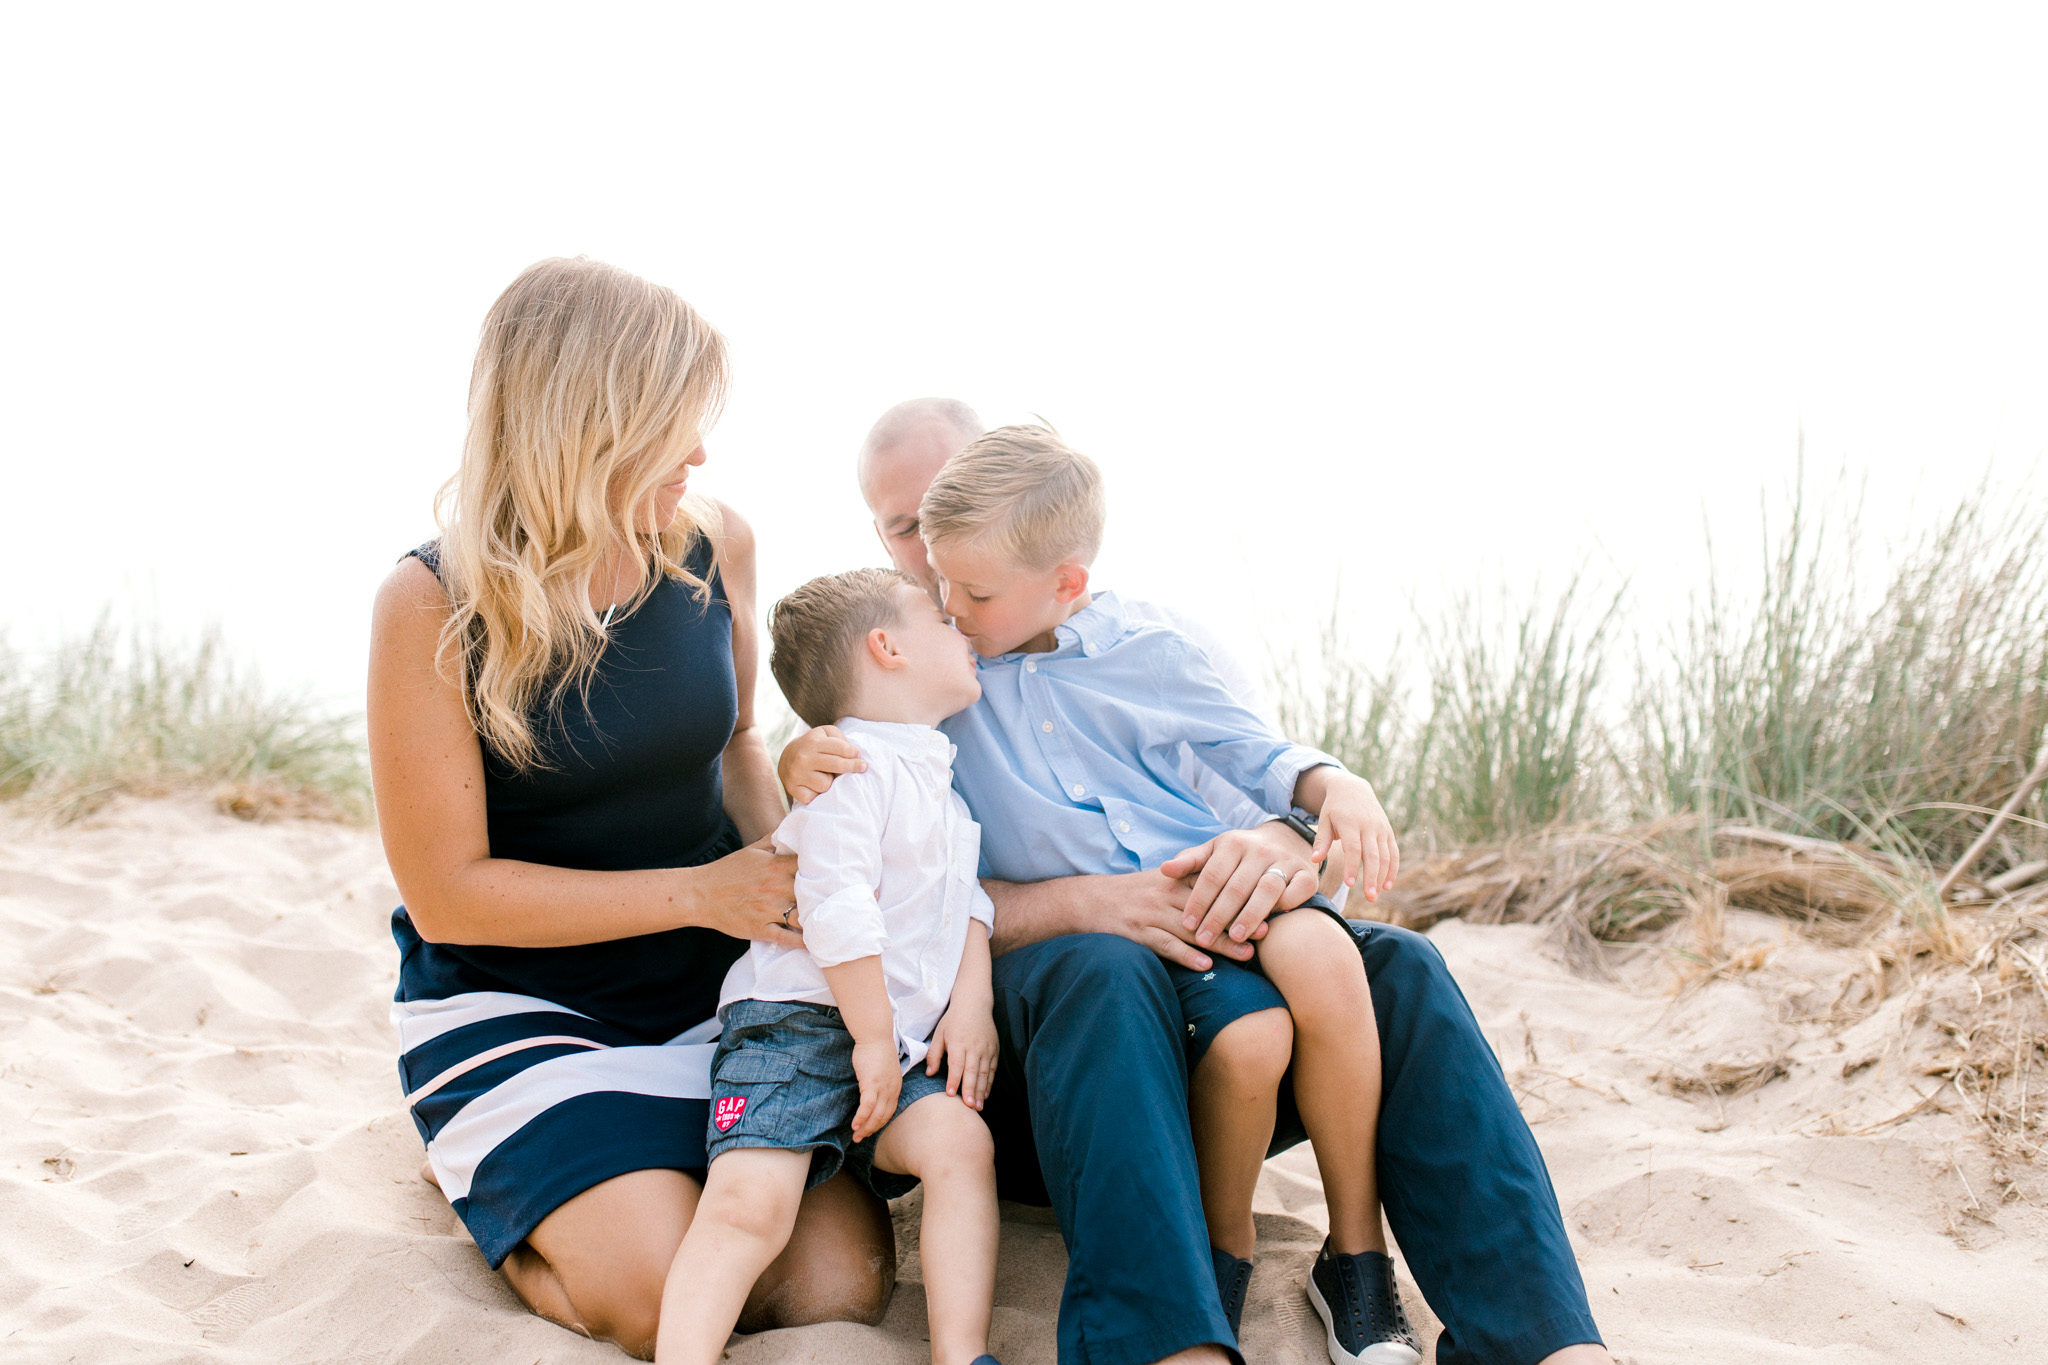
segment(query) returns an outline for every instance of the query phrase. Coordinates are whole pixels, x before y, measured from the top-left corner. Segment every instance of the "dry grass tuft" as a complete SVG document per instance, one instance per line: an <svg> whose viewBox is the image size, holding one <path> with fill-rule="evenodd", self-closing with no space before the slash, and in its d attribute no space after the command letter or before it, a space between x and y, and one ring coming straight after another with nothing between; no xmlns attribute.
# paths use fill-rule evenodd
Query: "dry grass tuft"
<svg viewBox="0 0 2048 1365"><path fill-rule="evenodd" d="M1681 817L1613 833L1584 828L1554 830L1496 847L1448 852L1404 869L1399 885L1370 908L1375 917L1420 929L1456 916L1477 923L1541 923L1553 925L1570 955L1589 970L1610 971L1615 951L1661 950L1674 968L1673 990L1682 994L1763 968L1774 946L1753 940L1730 946L1722 929L1728 910L1774 915L1799 935L1857 954L1862 965L1842 979L1830 1000L1806 997L1797 1021L1843 1032L1898 1000L1898 1034L1881 1049L1844 1058L1845 1080L1892 1055L1942 1084L1918 1104L1856 1132L1878 1131L1934 1109L1971 1116L1998 1157L2033 1160L2048 1129L2048 1086L2036 1097L2033 1086L2048 1076L2048 876L1960 883L1945 902L1932 896L1943 870L1878 850L1745 826L1709 827L1700 817ZM1696 1069L1669 1069L1656 1077L1673 1093L1730 1098L1750 1093L1787 1074L1785 1057L1774 1054L1734 1056Z"/></svg>
<svg viewBox="0 0 2048 1365"><path fill-rule="evenodd" d="M1674 1094L1702 1094L1731 1098L1748 1094L1789 1073L1788 1059L1781 1054L1754 1060L1712 1062L1696 1070L1675 1069L1653 1074L1652 1079L1660 1082Z"/></svg>
<svg viewBox="0 0 2048 1365"><path fill-rule="evenodd" d="M212 633L193 643L170 641L146 627L120 631L104 619L91 631L31 660L0 645L0 794L24 810L63 821L79 818L121 795L149 796L180 790L212 791L222 811L255 820L295 816L362 822L372 816L366 753L353 721L324 714L306 701L268 689L233 662Z"/></svg>

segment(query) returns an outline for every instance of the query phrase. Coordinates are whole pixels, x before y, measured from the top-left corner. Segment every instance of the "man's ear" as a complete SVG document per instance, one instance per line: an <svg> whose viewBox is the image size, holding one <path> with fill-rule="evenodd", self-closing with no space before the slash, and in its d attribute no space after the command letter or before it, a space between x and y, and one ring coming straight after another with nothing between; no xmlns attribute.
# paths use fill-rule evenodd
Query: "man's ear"
<svg viewBox="0 0 2048 1365"><path fill-rule="evenodd" d="M864 642L868 658L878 666L886 670L892 670L902 667L905 661L894 645L886 629L878 627L869 631Z"/></svg>
<svg viewBox="0 0 2048 1365"><path fill-rule="evenodd" d="M1089 568L1085 565L1074 563L1060 564L1055 571L1055 600L1063 605L1073 602L1088 592L1089 582Z"/></svg>

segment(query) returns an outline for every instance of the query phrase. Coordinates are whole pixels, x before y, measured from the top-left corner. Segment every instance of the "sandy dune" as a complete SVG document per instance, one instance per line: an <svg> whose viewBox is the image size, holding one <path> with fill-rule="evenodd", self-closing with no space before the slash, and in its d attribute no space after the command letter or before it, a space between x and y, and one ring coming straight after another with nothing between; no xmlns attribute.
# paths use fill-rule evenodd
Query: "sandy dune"
<svg viewBox="0 0 2048 1365"><path fill-rule="evenodd" d="M419 1141L400 1109L386 1009L395 963L384 921L395 897L373 835L317 823L240 824L195 801L129 804L68 830L0 822L0 1360L15 1362L599 1362L622 1357L527 1316L483 1263L435 1191L418 1180ZM1737 917L1734 931L1760 940L1759 968L1674 999L1662 957L1650 949L1603 981L1564 968L1536 928L1442 925L1433 933L1467 988L1545 1146L1599 1318L1624 1362L2041 1359L2048 1348L2048 1236L2033 1168L2002 1169L1940 1098L1898 1122L1935 1088L1916 1061L1940 1001L1899 999L1844 1033L1802 1018L1801 1003L1854 965L1765 921ZM1321 1362L1321 1333L1298 1290L1323 1217L1312 1161L1304 1149L1271 1164L1260 1189L1262 1251L1245 1333L1256 1361ZM913 1197L898 1208L904 1282L881 1329L833 1325L734 1340L733 1362L924 1361ZM1008 1208L994 1346L1010 1365L1048 1363L1064 1253L1047 1215ZM1671 1093L1710 1064L1781 1060L1788 1074L1739 1099Z"/></svg>

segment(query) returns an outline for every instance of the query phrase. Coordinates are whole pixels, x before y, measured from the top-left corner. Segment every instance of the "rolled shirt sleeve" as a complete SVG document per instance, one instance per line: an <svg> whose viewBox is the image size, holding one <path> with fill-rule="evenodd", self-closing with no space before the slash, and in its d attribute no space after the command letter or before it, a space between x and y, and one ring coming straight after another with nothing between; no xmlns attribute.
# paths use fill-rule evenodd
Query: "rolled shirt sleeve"
<svg viewBox="0 0 2048 1365"><path fill-rule="evenodd" d="M797 853L796 912L808 953L821 969L881 953L888 942L877 895L882 871L882 830L887 808L887 795L881 775L872 772L841 775L823 795L791 811L775 832L777 851Z"/></svg>
<svg viewBox="0 0 2048 1365"><path fill-rule="evenodd" d="M991 899L980 884L979 879L970 882L969 918L984 924L992 941L994 933L994 907Z"/></svg>

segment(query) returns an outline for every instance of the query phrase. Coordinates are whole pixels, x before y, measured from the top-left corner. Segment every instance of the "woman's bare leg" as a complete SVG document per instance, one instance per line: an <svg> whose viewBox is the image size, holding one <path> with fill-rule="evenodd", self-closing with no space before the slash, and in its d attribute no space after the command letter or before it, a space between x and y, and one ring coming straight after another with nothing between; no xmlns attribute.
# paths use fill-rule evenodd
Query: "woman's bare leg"
<svg viewBox="0 0 2048 1365"><path fill-rule="evenodd" d="M655 1169L629 1173L602 1183L566 1202L547 1217L500 1267L513 1289L532 1311L582 1335L615 1343L630 1355L651 1359L664 1280L702 1193L697 1181L679 1171ZM896 1250L887 1208L844 1173L804 1194L788 1246L757 1282L740 1317L739 1330L750 1331L836 1320L879 1323L894 1286Z"/></svg>
<svg viewBox="0 0 2048 1365"><path fill-rule="evenodd" d="M1232 1256L1249 1260L1256 1248L1251 1199L1273 1133L1277 1093L1293 1047L1293 1028L1287 1010L1273 1008L1242 1016L1218 1032L1190 1078L1189 1117L1198 1170L1201 1198L1211 1245Z"/></svg>
<svg viewBox="0 0 2048 1365"><path fill-rule="evenodd" d="M1260 946L1261 966L1288 1001L1294 1025L1293 1095L1316 1156L1328 1206L1331 1250L1341 1254L1387 1251L1376 1182L1377 1140L1381 1073L1377 1029L1370 992L1360 957L1346 930L1320 911L1301 910L1274 917Z"/></svg>

